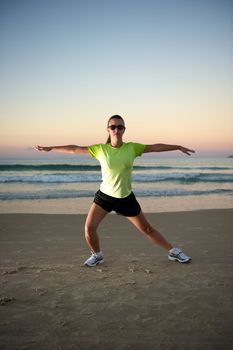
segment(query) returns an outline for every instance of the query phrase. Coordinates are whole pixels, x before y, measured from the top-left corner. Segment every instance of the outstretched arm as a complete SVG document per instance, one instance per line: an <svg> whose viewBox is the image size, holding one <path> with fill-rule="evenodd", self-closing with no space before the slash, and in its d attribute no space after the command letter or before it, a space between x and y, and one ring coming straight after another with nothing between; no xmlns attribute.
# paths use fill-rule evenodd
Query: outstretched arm
<svg viewBox="0 0 233 350"><path fill-rule="evenodd" d="M175 145L161 144L155 144L151 145L146 145L145 148L144 153L153 152L160 152L171 151L178 150L190 156L192 154L190 153L195 153L195 151L179 145Z"/></svg>
<svg viewBox="0 0 233 350"><path fill-rule="evenodd" d="M54 151L63 153L80 154L87 154L88 152L88 148L85 146L70 145L60 146L39 146L39 145L34 148L38 151L47 152Z"/></svg>

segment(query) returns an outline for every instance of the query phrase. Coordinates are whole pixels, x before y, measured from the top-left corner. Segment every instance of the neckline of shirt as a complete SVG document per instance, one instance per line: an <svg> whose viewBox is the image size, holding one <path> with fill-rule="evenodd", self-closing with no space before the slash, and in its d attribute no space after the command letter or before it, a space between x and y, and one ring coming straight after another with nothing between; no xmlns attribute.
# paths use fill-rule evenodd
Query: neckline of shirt
<svg viewBox="0 0 233 350"><path fill-rule="evenodd" d="M123 147L125 143L123 142L121 146L117 147L112 146L110 142L109 145L112 149L117 149L115 150L122 148Z"/></svg>

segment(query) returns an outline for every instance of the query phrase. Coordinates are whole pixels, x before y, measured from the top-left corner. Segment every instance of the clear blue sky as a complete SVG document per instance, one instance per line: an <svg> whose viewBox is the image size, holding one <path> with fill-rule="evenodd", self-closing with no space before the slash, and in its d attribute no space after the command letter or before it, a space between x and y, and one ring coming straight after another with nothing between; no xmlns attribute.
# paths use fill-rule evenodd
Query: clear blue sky
<svg viewBox="0 0 233 350"><path fill-rule="evenodd" d="M233 1L227 0L148 0L136 1L53 0L0 0L0 9L1 48L0 114L1 122L0 143L2 154L11 148L23 149L36 144L55 144L74 143L82 145L104 141L106 137L106 119L113 114L120 114L125 118L127 127L126 139L148 143L158 142L179 143L205 151L222 151L228 153L233 151L232 81Z"/></svg>

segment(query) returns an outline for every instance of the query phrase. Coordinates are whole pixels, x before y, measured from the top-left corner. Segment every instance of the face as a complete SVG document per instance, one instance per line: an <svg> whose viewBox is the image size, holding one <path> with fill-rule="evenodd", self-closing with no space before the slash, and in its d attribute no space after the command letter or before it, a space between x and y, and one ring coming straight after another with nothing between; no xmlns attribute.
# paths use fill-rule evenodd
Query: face
<svg viewBox="0 0 233 350"><path fill-rule="evenodd" d="M114 118L112 120L111 118L108 124L108 132L113 136L117 135L122 136L124 133L125 129L125 125L123 120L122 119Z"/></svg>

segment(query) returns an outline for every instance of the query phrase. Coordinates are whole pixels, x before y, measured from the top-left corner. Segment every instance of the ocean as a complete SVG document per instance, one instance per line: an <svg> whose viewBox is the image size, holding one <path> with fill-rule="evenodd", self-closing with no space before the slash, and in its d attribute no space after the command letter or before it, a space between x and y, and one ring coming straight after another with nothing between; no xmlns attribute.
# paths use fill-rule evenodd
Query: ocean
<svg viewBox="0 0 233 350"><path fill-rule="evenodd" d="M28 158L12 158L0 160L0 208L14 208L14 203L21 204L29 209L34 202L41 203L45 206L55 201L77 199L80 207L84 199L92 199L100 184L101 178L100 166L96 160L86 155L72 155L54 156L46 154L42 154L32 159ZM141 156L135 160L133 172L133 190L138 199L149 200L161 200L165 203L171 200L178 205L189 202L189 208L191 201L195 202L195 209L202 208L204 203L211 203L216 202L216 208L223 207L233 207L233 158L202 158L182 156L175 158L159 157L154 154Z"/></svg>

